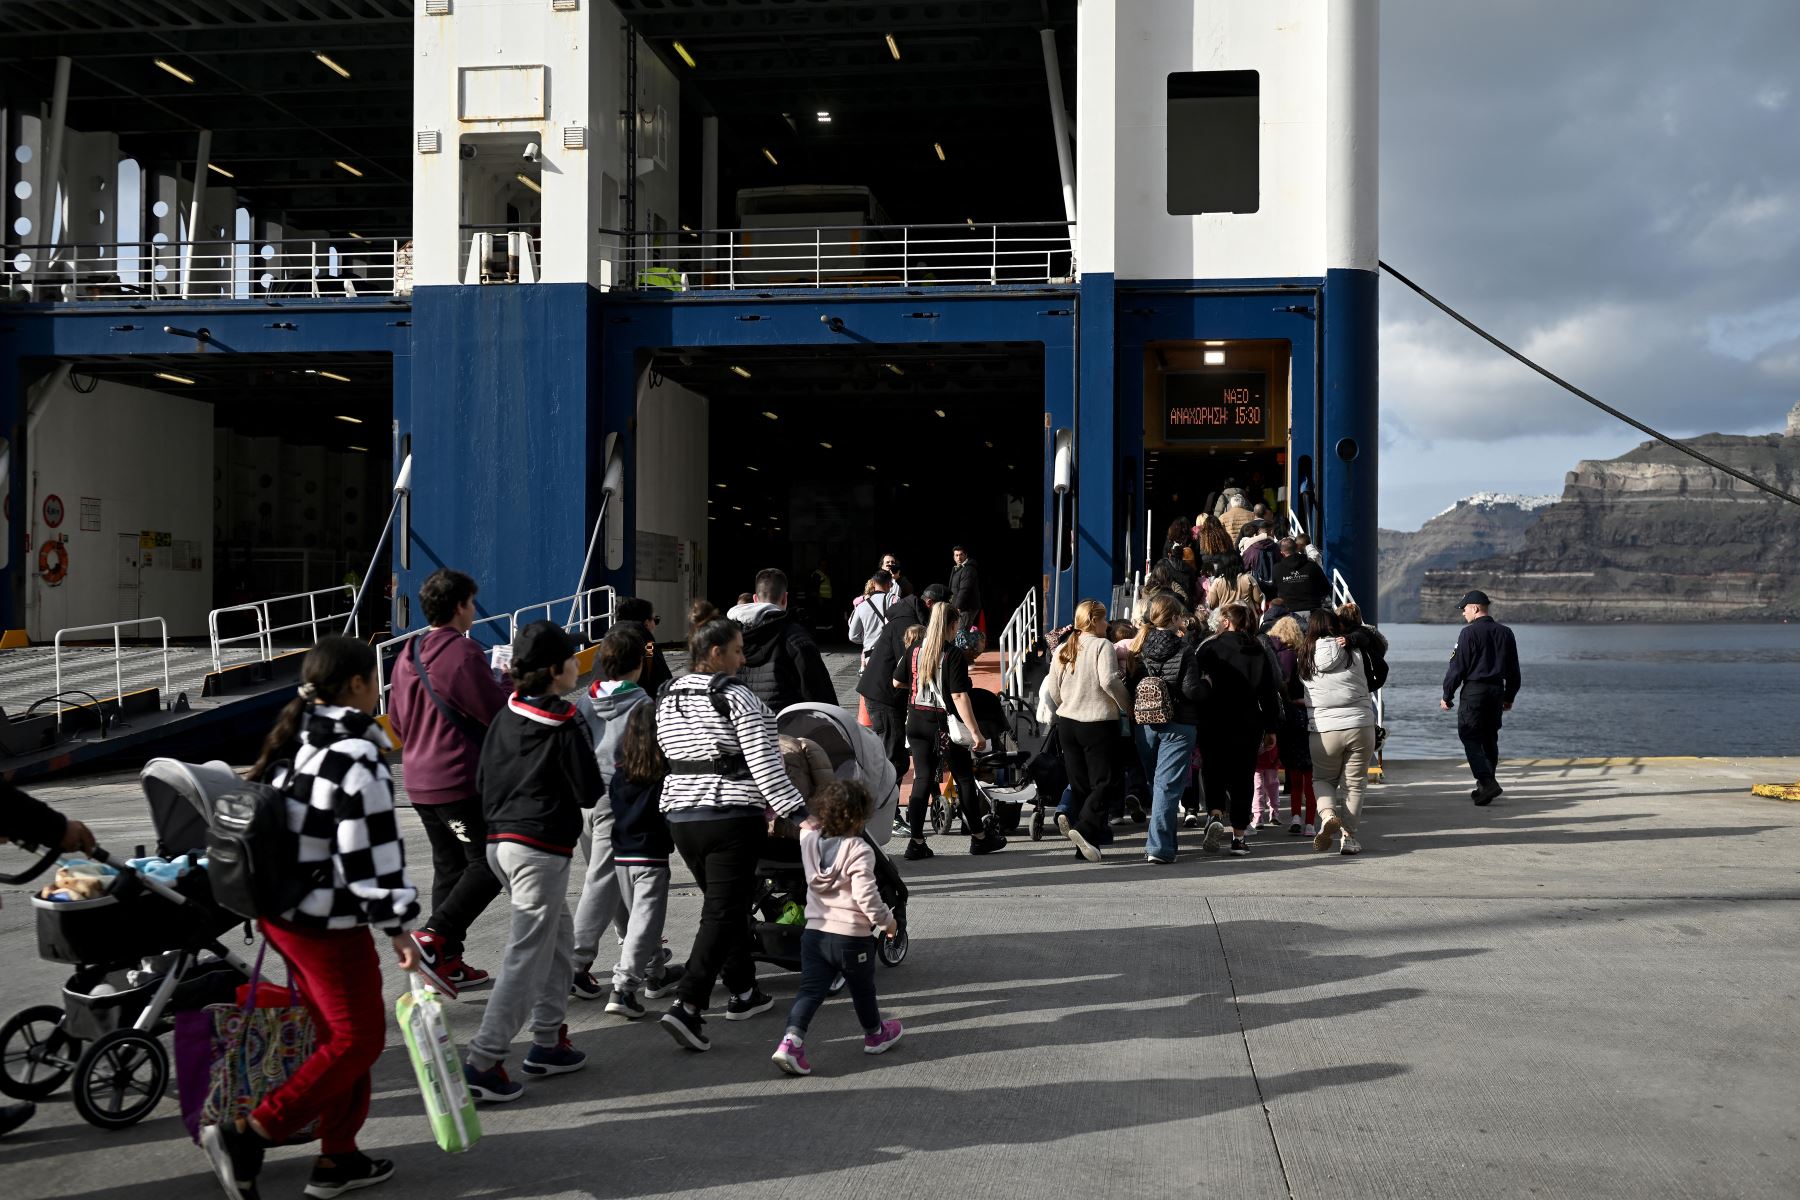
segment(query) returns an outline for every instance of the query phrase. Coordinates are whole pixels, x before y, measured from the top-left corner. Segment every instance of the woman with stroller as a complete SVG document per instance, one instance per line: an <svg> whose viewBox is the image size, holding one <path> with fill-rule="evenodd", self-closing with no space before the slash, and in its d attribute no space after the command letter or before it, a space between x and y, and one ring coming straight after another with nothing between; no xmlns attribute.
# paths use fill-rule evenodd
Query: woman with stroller
<svg viewBox="0 0 1800 1200"><path fill-rule="evenodd" d="M369 1113L372 1068L384 1048L387 1026L381 967L369 926L381 929L407 972L418 969L419 951L407 928L419 913L417 890L407 877L389 772L381 754L392 744L371 715L379 698L375 653L369 645L351 637L327 636L308 652L301 666L302 685L268 736L250 777L270 781L285 792L288 826L299 838L295 871L312 873L318 884L291 910L259 921L264 936L288 963L289 977L312 1016L317 1038L316 1050L244 1119L203 1127L200 1140L228 1197L255 1196L264 1154L317 1120L321 1145L304 1194L323 1199L383 1182L395 1172L391 1160L369 1158L356 1148L356 1137Z"/></svg>
<svg viewBox="0 0 1800 1200"><path fill-rule="evenodd" d="M1074 800L1080 806L1075 821L1060 811L1057 817L1058 829L1073 843L1079 856L1092 863L1102 860L1099 846L1110 840L1109 817L1115 793L1122 784L1120 744L1120 715L1129 711L1131 703L1108 632L1107 607L1099 601L1088 599L1076 606L1074 628L1057 652L1044 687L1054 715L1057 735L1065 759Z"/></svg>
<svg viewBox="0 0 1800 1200"><path fill-rule="evenodd" d="M729 993L726 1020L742 1021L773 1008L774 1000L757 987L747 912L756 896L757 864L765 839L764 806L781 816L808 822L804 800L786 773L779 748L774 713L736 676L744 663L742 628L702 600L695 602L688 647L692 672L670 684L656 702L657 742L669 765L660 803L676 847L703 894L700 924L673 1003L659 1023L680 1046L697 1052L711 1049L702 1014L721 973Z"/></svg>
<svg viewBox="0 0 1800 1200"><path fill-rule="evenodd" d="M1167 695L1166 721L1135 725L1137 749L1145 771L1152 782L1152 802L1145 859L1152 865L1169 865L1176 859L1178 814L1182 795L1186 787L1199 716L1198 703L1207 695L1208 686L1198 670L1194 641L1181 636L1183 608L1178 598L1167 592L1150 597L1145 620L1131 646L1145 677L1159 680Z"/></svg>
<svg viewBox="0 0 1800 1200"><path fill-rule="evenodd" d="M956 784L964 821L971 834L969 853L979 855L998 851L1007 841L982 818L982 795L976 783L971 752L982 753L988 745L977 720L971 695L972 686L967 661L955 644L960 614L948 602L933 604L925 634L896 664L893 687L908 696L906 731L913 761L913 781L908 803L909 842L904 857L912 862L935 856L924 838L924 823L929 796L946 763ZM968 748L949 738L950 706L974 740Z"/></svg>

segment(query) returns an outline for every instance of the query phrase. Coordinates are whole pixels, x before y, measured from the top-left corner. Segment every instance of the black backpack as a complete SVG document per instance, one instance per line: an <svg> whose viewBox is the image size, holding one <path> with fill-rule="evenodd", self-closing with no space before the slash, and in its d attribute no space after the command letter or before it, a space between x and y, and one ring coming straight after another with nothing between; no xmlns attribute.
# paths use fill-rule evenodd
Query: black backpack
<svg viewBox="0 0 1800 1200"><path fill-rule="evenodd" d="M298 864L298 837L287 828L286 789L247 779L232 790L212 799L206 810L208 875L214 901L229 911L245 918L276 916L295 908L320 882L330 867L329 860L302 871ZM282 763L276 769L291 778L291 764Z"/></svg>
<svg viewBox="0 0 1800 1200"><path fill-rule="evenodd" d="M1249 549L1257 553L1250 567L1251 575L1265 599L1274 599L1277 593L1276 567L1279 560L1279 554L1272 542L1253 544Z"/></svg>

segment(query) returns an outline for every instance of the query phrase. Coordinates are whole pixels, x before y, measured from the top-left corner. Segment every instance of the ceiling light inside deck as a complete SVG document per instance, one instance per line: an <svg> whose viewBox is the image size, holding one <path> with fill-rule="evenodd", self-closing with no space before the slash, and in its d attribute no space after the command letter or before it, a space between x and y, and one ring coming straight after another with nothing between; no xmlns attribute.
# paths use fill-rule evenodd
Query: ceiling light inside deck
<svg viewBox="0 0 1800 1200"><path fill-rule="evenodd" d="M208 162L208 169L226 178L231 179L235 178L234 174L215 163Z"/></svg>
<svg viewBox="0 0 1800 1200"><path fill-rule="evenodd" d="M534 192L541 195L542 191L541 185L535 180L523 172L518 172L515 177L521 183Z"/></svg>
<svg viewBox="0 0 1800 1200"><path fill-rule="evenodd" d="M893 34L890 33L885 35L885 42L893 60L898 61L901 59L901 53L896 40Z"/></svg>
<svg viewBox="0 0 1800 1200"><path fill-rule="evenodd" d="M779 166L778 160L772 151L766 147L763 147L762 152L769 162L773 165Z"/></svg>
<svg viewBox="0 0 1800 1200"><path fill-rule="evenodd" d="M155 377L167 381L187 385L194 385L196 381L191 378L167 372L158 371L154 373Z"/></svg>
<svg viewBox="0 0 1800 1200"><path fill-rule="evenodd" d="M740 365L733 364L729 369L734 373L745 379L751 378L751 372Z"/></svg>
<svg viewBox="0 0 1800 1200"><path fill-rule="evenodd" d="M191 85L195 83L195 78L161 58L157 58L152 60L156 66L183 82Z"/></svg>
<svg viewBox="0 0 1800 1200"><path fill-rule="evenodd" d="M1225 362L1225 352L1221 350L1208 350L1203 353L1204 365L1223 365Z"/></svg>
<svg viewBox="0 0 1800 1200"><path fill-rule="evenodd" d="M681 41L677 40L672 43L673 50L689 68L697 68L697 62Z"/></svg>
<svg viewBox="0 0 1800 1200"><path fill-rule="evenodd" d="M342 160L334 160L334 165L356 177L363 177L364 172L348 163Z"/></svg>
<svg viewBox="0 0 1800 1200"><path fill-rule="evenodd" d="M323 53L315 52L315 58L323 65L343 78L348 79L352 76L348 70L328 56Z"/></svg>

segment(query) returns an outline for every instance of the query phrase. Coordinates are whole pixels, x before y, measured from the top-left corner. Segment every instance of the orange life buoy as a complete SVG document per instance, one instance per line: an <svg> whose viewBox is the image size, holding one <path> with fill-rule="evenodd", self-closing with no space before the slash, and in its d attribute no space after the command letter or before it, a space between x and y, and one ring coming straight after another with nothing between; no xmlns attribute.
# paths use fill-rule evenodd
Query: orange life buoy
<svg viewBox="0 0 1800 1200"><path fill-rule="evenodd" d="M58 586L66 576L69 563L69 556L65 544L59 540L45 541L39 550L38 561L40 575L49 586Z"/></svg>

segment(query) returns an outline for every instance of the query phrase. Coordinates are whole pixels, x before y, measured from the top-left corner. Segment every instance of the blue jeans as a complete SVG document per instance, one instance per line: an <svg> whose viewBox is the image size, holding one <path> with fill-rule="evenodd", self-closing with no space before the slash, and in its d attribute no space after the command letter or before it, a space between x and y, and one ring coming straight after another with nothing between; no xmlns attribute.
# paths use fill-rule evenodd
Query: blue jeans
<svg viewBox="0 0 1800 1200"><path fill-rule="evenodd" d="M1138 751L1146 772L1152 778L1152 804L1148 827L1147 855L1172 861L1176 856L1178 817L1197 733L1195 726L1170 723L1162 726L1137 726L1136 733Z"/></svg>
<svg viewBox="0 0 1800 1200"><path fill-rule="evenodd" d="M841 974L845 977L859 1021L865 1033L880 1032L881 1016L875 988L876 942L873 936L853 937L807 928L802 935L802 976L797 995L788 1015L787 1028L805 1034L815 1013L827 996L835 976Z"/></svg>

